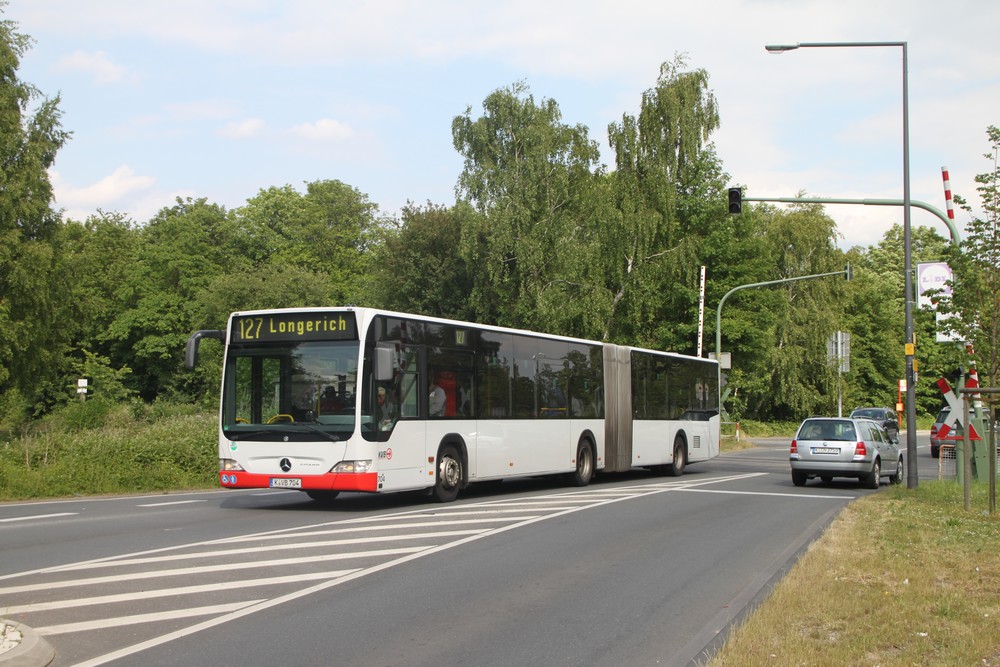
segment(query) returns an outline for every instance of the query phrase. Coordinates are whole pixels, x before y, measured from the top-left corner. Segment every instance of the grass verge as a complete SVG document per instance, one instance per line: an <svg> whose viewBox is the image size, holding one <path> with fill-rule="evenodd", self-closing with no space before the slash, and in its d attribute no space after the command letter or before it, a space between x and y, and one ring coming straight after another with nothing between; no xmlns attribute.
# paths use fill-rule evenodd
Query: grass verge
<svg viewBox="0 0 1000 667"><path fill-rule="evenodd" d="M217 487L218 459L215 430L215 413L200 412L189 406L144 406L136 404L111 407L106 410L88 406L85 413L61 415L58 422L45 423L18 438L0 444L0 501L88 495L140 493ZM98 412L99 427L89 423L90 412Z"/></svg>
<svg viewBox="0 0 1000 667"><path fill-rule="evenodd" d="M928 481L913 489L893 485L850 504L757 608L731 634L707 667L798 665L970 665L1000 667L1000 514L988 515L988 484L973 485L973 512L965 512L961 486L949 481Z"/></svg>

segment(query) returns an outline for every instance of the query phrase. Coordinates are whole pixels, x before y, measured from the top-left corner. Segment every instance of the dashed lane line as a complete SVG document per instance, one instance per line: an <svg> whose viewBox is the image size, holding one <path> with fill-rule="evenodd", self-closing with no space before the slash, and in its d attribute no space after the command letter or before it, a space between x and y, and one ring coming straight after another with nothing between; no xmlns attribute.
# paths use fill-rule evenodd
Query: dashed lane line
<svg viewBox="0 0 1000 667"><path fill-rule="evenodd" d="M62 513L56 513L40 515L34 515L19 517L0 519L0 523L5 523L45 519L76 515L79 513L73 512L66 512Z"/></svg>

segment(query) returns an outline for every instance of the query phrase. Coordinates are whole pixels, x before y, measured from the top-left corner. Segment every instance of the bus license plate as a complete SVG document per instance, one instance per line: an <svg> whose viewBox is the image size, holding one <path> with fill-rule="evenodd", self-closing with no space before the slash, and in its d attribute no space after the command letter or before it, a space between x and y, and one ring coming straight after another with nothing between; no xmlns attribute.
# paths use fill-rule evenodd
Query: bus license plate
<svg viewBox="0 0 1000 667"><path fill-rule="evenodd" d="M812 449L812 454L839 454L840 452L839 448L825 447L816 447Z"/></svg>
<svg viewBox="0 0 1000 667"><path fill-rule="evenodd" d="M302 480L299 478L270 478L270 488L302 488Z"/></svg>

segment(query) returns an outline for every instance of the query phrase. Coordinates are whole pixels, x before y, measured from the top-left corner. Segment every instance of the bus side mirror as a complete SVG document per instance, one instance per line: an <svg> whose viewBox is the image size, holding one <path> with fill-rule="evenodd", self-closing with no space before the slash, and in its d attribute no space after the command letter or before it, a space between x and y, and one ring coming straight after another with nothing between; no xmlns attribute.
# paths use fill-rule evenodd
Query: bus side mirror
<svg viewBox="0 0 1000 667"><path fill-rule="evenodd" d="M196 366L199 346L201 338L214 338L224 342L226 332L222 330L200 330L193 333L189 338L187 342L185 354L185 364L187 368L192 369Z"/></svg>

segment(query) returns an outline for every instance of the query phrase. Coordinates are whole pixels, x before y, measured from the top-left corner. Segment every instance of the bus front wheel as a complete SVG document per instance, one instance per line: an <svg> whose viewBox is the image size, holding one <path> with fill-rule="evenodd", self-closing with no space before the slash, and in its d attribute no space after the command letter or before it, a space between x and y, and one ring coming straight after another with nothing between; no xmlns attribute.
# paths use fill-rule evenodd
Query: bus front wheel
<svg viewBox="0 0 1000 667"><path fill-rule="evenodd" d="M444 503L453 501L457 497L463 477L462 470L462 462L458 450L452 444L442 448L437 461L437 469L435 485L433 489L433 496L438 501Z"/></svg>
<svg viewBox="0 0 1000 667"><path fill-rule="evenodd" d="M305 493L311 499L322 504L330 504L336 499L339 494L339 491L319 490L306 490Z"/></svg>

